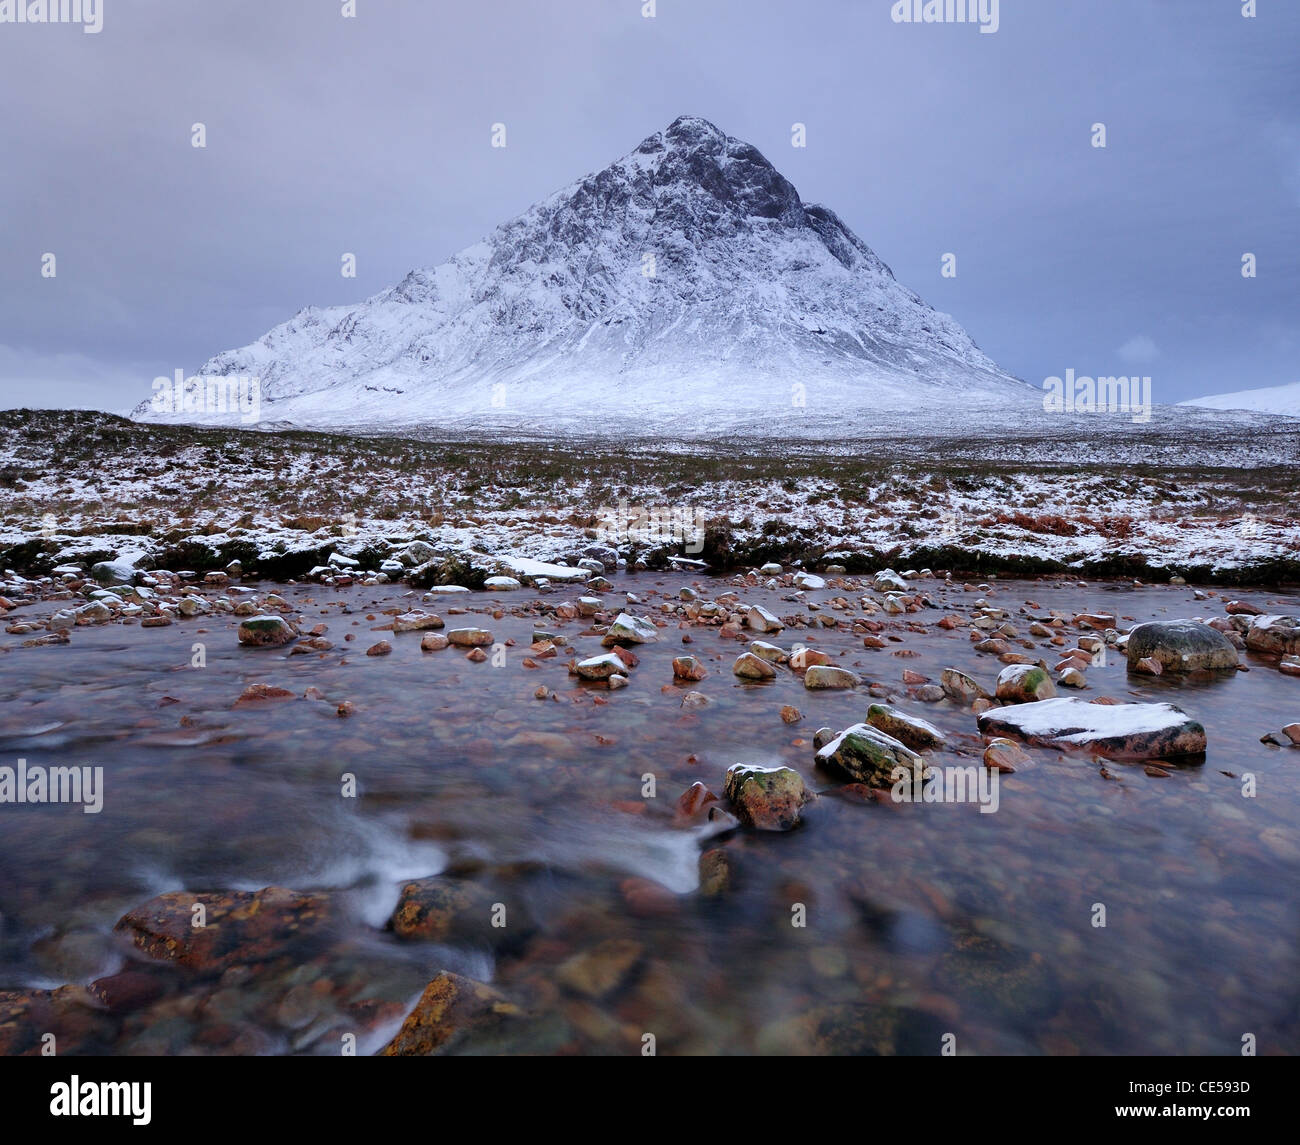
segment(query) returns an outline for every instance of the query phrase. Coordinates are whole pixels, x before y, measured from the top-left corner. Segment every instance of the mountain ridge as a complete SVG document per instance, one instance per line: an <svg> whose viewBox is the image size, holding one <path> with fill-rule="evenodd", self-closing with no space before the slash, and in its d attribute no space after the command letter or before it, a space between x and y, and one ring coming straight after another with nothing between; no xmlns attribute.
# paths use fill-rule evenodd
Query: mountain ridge
<svg viewBox="0 0 1300 1145"><path fill-rule="evenodd" d="M1300 381L1276 386L1254 388L1235 392L1206 396L1185 401L1181 405L1221 411L1245 411L1291 417L1300 417Z"/></svg>

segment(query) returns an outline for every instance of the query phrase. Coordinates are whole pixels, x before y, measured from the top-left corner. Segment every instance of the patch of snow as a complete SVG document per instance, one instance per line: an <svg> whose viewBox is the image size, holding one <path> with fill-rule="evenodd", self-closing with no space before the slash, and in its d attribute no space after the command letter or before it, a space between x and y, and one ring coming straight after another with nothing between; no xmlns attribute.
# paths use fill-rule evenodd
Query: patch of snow
<svg viewBox="0 0 1300 1145"><path fill-rule="evenodd" d="M1028 737L1048 737L1083 746L1097 739L1155 733L1175 729L1187 723L1189 716L1168 703L1097 704L1074 698L1060 698L995 709L990 713L998 722L1012 724Z"/></svg>

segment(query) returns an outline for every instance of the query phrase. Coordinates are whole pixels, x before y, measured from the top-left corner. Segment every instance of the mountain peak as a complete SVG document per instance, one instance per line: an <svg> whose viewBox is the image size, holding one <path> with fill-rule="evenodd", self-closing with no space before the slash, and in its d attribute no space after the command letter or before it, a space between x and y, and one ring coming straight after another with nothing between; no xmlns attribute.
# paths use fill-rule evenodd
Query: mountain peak
<svg viewBox="0 0 1300 1145"><path fill-rule="evenodd" d="M201 375L259 377L267 417L299 424L584 427L717 431L726 425L780 425L785 433L819 433L829 424L871 418L880 408L930 408L946 390L958 401L1011 399L1026 389L984 356L960 326L899 284L878 257L828 208L803 203L796 189L756 148L697 116L681 116L623 157L546 198L439 266L413 271L399 285L358 304L305 311L250 346L217 355Z"/></svg>
<svg viewBox="0 0 1300 1145"><path fill-rule="evenodd" d="M642 142L633 154L650 155L662 153L669 150L684 151L704 151L719 155L729 143L736 142L709 121L697 116L683 115L674 120L668 127L649 136Z"/></svg>
<svg viewBox="0 0 1300 1145"><path fill-rule="evenodd" d="M653 182L662 195L676 186L681 194L693 195L702 192L727 214L785 219L790 224L802 223L802 203L794 186L752 145L728 135L706 119L687 115L678 117L665 129L647 138L634 152L594 178L603 179L612 170L626 171L628 165L643 166L648 159L653 171ZM697 223L701 221L699 211L686 212Z"/></svg>
<svg viewBox="0 0 1300 1145"><path fill-rule="evenodd" d="M698 116L684 115L674 120L663 132L666 139L691 145L703 142L715 141L724 144L730 140L728 136L708 120Z"/></svg>

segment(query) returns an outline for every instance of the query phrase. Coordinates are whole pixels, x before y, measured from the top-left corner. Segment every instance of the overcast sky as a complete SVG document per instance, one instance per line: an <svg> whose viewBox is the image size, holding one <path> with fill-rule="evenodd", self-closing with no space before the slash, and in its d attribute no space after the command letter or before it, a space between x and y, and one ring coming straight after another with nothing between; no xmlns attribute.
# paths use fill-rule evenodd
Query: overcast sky
<svg viewBox="0 0 1300 1145"><path fill-rule="evenodd" d="M126 408L150 396L153 377L197 370L212 354L249 343L304 306L351 303L388 287L413 267L435 265L551 191L612 161L681 114L699 115L759 148L810 201L828 204L925 300L956 317L991 358L1032 384L1062 373L1151 375L1157 402L1300 380L1300 1L1258 0L1258 17L1242 17L1242 0L1001 0L996 34L969 25L895 24L890 0L657 0L653 19L642 16L644 0L355 0L356 18L343 17L343 0L103 0L103 31L90 35L77 26L0 23L0 405ZM339 275L344 252L357 254L357 278ZM495 122L507 124L507 148L490 147ZM1258 256L1258 278L1242 277L1243 253ZM944 253L957 254L957 277L940 276ZM1107 148L1091 146L1095 122L1107 125ZM791 146L792 124L806 124L806 148ZM192 125L206 125L206 149L191 146ZM56 255L56 278L41 276L45 253Z"/></svg>

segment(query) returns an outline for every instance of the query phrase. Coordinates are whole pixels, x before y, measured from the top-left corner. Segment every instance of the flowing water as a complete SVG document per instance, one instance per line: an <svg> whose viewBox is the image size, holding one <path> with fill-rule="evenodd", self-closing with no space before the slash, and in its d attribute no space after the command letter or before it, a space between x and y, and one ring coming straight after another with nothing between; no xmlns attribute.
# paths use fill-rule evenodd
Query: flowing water
<svg viewBox="0 0 1300 1145"><path fill-rule="evenodd" d="M94 1053L338 1053L340 1031L356 1031L363 1053L385 1044L426 982L442 968L490 981L528 1016L458 1051L639 1053L652 1033L659 1053L937 1052L948 1034L959 1053L1234 1054L1254 1034L1262 1054L1300 1051L1300 750L1260 743L1260 736L1300 719L1300 681L1244 653L1251 670L1199 680L1133 677L1113 652L1089 669L1085 698L1160 700L1179 705L1207 727L1209 750L1204 762L1172 768L1168 778L1135 765L1030 749L1031 763L1001 777L995 813L974 804L901 804L844 797L840 781L813 766L813 731L865 718L866 692L810 692L786 669L775 682L743 685L730 663L744 647L713 629L671 626L639 649L628 687L613 692L566 675L565 656L523 667L534 624L531 591L427 605L448 620L489 627L498 642L514 639L503 664L471 663L455 648L422 653L419 633L377 633L387 610L420 600L402 586L278 589L308 622L328 624L334 649L316 656L238 647L235 619L221 615L150 629L119 625L77 629L70 645L0 653L0 764L104 767L104 807L0 805L0 990L82 984L142 962L113 924L129 909L164 891L255 890L270 885L329 892L338 910L330 928L290 959L217 975L144 965L159 983L147 1003L102 1020L81 1047ZM847 630L787 629L777 643L810 643L868 679L895 685L898 705L935 723L950 738L936 763L978 762L975 717L956 703L921 704L900 683L904 668L935 678L951 665L991 684L1000 665L975 651L964 628L943 632L931 610L904 619L930 626L870 651ZM677 798L694 780L718 793L731 763L789 764L822 794L787 835L742 830L713 839L673 816ZM504 952L487 941L400 941L384 928L405 881L447 872L471 885L482 881L513 913L522 941ZM1221 601L1193 602L1190 588L1000 580L987 599L1008 610L1022 636L1029 600L1043 609L1117 612L1125 621L1221 614ZM635 952L606 993L573 991L556 971L576 955L618 938ZM651 616L689 577L637 574L618 579ZM324 699L232 706L249 683L318 690ZM698 890L701 849L727 852L731 884L714 896ZM696 685L672 684L670 660L686 651L702 658L710 676ZM581 636L589 621L540 622L566 635L582 656L600 651L598 636ZM804 610L785 590L740 590L779 615ZM968 610L976 595L927 582L942 610ZM1300 599L1278 590L1232 593L1294 613ZM502 616L446 615L457 602ZM395 650L377 658L364 649L383 636ZM684 710L690 688L714 702ZM786 704L800 708L802 722L782 722ZM708 597L732 586L698 579Z"/></svg>

